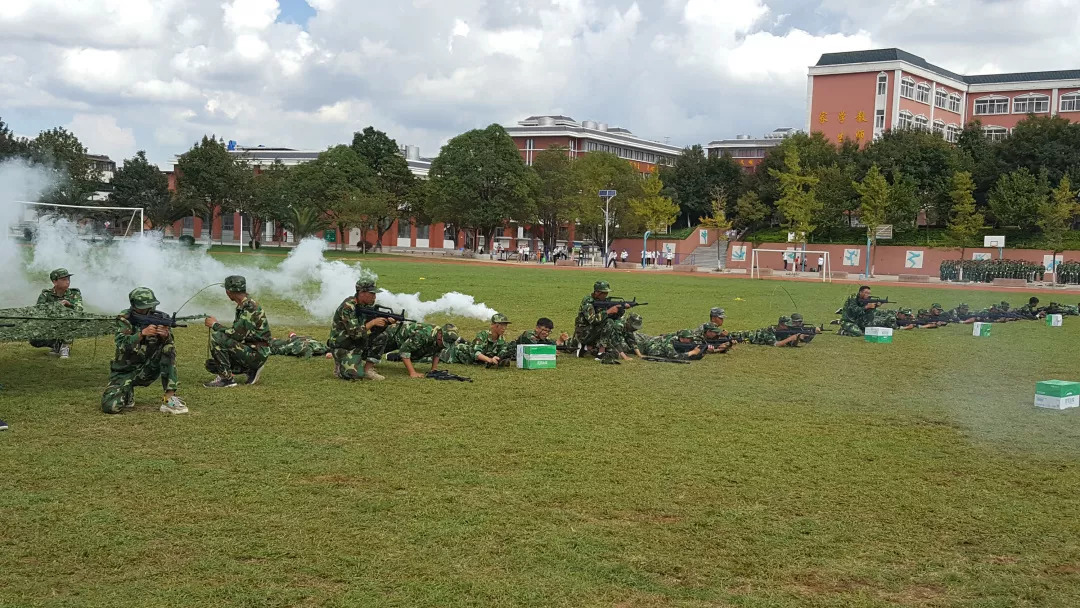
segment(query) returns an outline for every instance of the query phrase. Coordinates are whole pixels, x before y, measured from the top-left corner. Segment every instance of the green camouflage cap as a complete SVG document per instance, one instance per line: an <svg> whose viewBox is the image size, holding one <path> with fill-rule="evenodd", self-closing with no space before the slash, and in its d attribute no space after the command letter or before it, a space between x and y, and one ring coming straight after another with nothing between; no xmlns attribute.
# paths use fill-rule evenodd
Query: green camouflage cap
<svg viewBox="0 0 1080 608"><path fill-rule="evenodd" d="M803 323L804 319L801 313L793 313L790 317L792 322L795 323Z"/></svg>
<svg viewBox="0 0 1080 608"><path fill-rule="evenodd" d="M919 317L920 316L928 316L931 312L927 309L919 309L917 313Z"/></svg>
<svg viewBox="0 0 1080 608"><path fill-rule="evenodd" d="M791 323L791 318L787 316L780 316L777 323L787 325Z"/></svg>
<svg viewBox="0 0 1080 608"><path fill-rule="evenodd" d="M595 281L593 291L596 292L609 292L611 291L609 283L606 281Z"/></svg>
<svg viewBox="0 0 1080 608"><path fill-rule="evenodd" d="M957 308L961 308L965 309L969 308L969 305L965 303L961 302L957 307Z"/></svg>
<svg viewBox="0 0 1080 608"><path fill-rule="evenodd" d="M934 303L930 306L931 310L943 310L943 307L938 303Z"/></svg>
<svg viewBox="0 0 1080 608"><path fill-rule="evenodd" d="M1010 306L1009 302L1004 301L999 302L999 307L1003 310L1009 310Z"/></svg>
<svg viewBox="0 0 1080 608"><path fill-rule="evenodd" d="M495 313L491 318L491 324L510 324L510 322L504 314L500 313Z"/></svg>
<svg viewBox="0 0 1080 608"><path fill-rule="evenodd" d="M912 309L908 308L901 308L897 310L897 314L912 315Z"/></svg>
<svg viewBox="0 0 1080 608"><path fill-rule="evenodd" d="M235 293L242 292L246 292L246 281L245 277L238 275L230 275L224 281L224 286L226 291Z"/></svg>
<svg viewBox="0 0 1080 608"><path fill-rule="evenodd" d="M375 293L377 292L375 280L367 278L360 278L355 285L357 293Z"/></svg>
<svg viewBox="0 0 1080 608"><path fill-rule="evenodd" d="M635 313L631 313L627 318L625 322L625 326L630 329L634 331L640 330L643 324L643 318L639 314Z"/></svg>
<svg viewBox="0 0 1080 608"><path fill-rule="evenodd" d="M452 323L446 323L441 328L443 344L454 344L458 342L460 338L457 327Z"/></svg>
<svg viewBox="0 0 1080 608"><path fill-rule="evenodd" d="M70 272L66 268L57 268L50 272L49 278L53 281L63 278L72 276Z"/></svg>
<svg viewBox="0 0 1080 608"><path fill-rule="evenodd" d="M129 301L132 307L139 309L148 309L156 306L160 303L156 298L154 293L150 288L144 287L137 287L129 293Z"/></svg>
<svg viewBox="0 0 1080 608"><path fill-rule="evenodd" d="M691 339L695 336L692 331L687 329L677 331L677 338L682 339Z"/></svg>
<svg viewBox="0 0 1080 608"><path fill-rule="evenodd" d="M710 310L710 317L726 318L726 314L724 309L719 307L715 307Z"/></svg>
<svg viewBox="0 0 1080 608"><path fill-rule="evenodd" d="M720 327L710 322L703 325L703 332L714 332L718 333L721 331Z"/></svg>

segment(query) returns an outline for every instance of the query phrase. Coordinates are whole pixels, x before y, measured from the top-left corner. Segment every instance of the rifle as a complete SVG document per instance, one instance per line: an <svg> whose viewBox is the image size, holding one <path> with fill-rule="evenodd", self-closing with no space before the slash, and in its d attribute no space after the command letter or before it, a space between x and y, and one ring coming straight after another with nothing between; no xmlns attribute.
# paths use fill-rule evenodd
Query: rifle
<svg viewBox="0 0 1080 608"><path fill-rule="evenodd" d="M364 316L368 317L392 319L398 323L411 322L417 322L414 320L406 318L404 308L400 314L396 313L390 308L375 304L369 306L361 306L356 308L356 312L357 316Z"/></svg>
<svg viewBox="0 0 1080 608"><path fill-rule="evenodd" d="M623 310L624 310L638 306L648 305L648 302L637 302L636 297L632 300L628 301L622 298L613 297L603 301L594 300L592 303L594 310L605 310L614 306L618 306Z"/></svg>
<svg viewBox="0 0 1080 608"><path fill-rule="evenodd" d="M857 299L859 305L864 307L868 304L895 304L899 302L894 301L890 301L888 297L882 298L869 297L864 299Z"/></svg>
<svg viewBox="0 0 1080 608"><path fill-rule="evenodd" d="M187 325L178 322L207 318L209 315L201 313L193 315L178 317L176 313L170 314L161 311L151 310L146 313L141 314L129 310L128 317L129 322L138 329L142 329L148 326L153 325L163 326L171 328L180 327L187 327Z"/></svg>
<svg viewBox="0 0 1080 608"><path fill-rule="evenodd" d="M715 348L726 344L741 343L746 342L746 338L737 338L731 334L726 336L722 336L712 339L704 339L705 345Z"/></svg>
<svg viewBox="0 0 1080 608"><path fill-rule="evenodd" d="M466 382L472 382L472 379L452 373L446 370L434 370L428 372L425 376L426 378L436 380Z"/></svg>
<svg viewBox="0 0 1080 608"><path fill-rule="evenodd" d="M641 359L645 361L656 362L668 363L681 364L690 364L690 362L685 360L675 359L671 359L659 357L645 356Z"/></svg>
<svg viewBox="0 0 1080 608"><path fill-rule="evenodd" d="M0 323L0 327L15 327L16 325L17 324L11 323Z"/></svg>
<svg viewBox="0 0 1080 608"><path fill-rule="evenodd" d="M821 333L831 332L835 330L825 330L823 324L819 326L804 326L800 327L790 326L783 328L775 328L774 333L777 341L782 341L796 334L801 334L800 341L807 343L811 342L816 335Z"/></svg>

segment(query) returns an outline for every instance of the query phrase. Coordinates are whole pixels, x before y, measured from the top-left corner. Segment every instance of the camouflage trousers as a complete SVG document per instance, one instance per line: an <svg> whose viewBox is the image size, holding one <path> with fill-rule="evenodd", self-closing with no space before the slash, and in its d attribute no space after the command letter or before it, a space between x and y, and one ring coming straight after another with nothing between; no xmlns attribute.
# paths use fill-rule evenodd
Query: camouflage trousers
<svg viewBox="0 0 1080 608"><path fill-rule="evenodd" d="M367 359L364 355L362 348L353 350L342 348L336 348L331 351L335 364L335 371L339 378L346 380L358 380L364 377L362 368Z"/></svg>
<svg viewBox="0 0 1080 608"><path fill-rule="evenodd" d="M607 319L598 323L586 326L579 326L575 328L574 337L582 346L616 350L625 342L621 334L621 329L614 319Z"/></svg>
<svg viewBox="0 0 1080 608"><path fill-rule="evenodd" d="M236 341L223 332L217 331L211 333L210 351L211 358L206 360L205 367L208 371L225 379L231 379L237 373L248 373L262 366L271 353L270 345L257 345Z"/></svg>
<svg viewBox="0 0 1080 608"><path fill-rule="evenodd" d="M329 350L325 344L313 338L306 336L293 335L285 339L273 339L270 344L271 355L302 357L307 358L325 355Z"/></svg>
<svg viewBox="0 0 1080 608"><path fill-rule="evenodd" d="M474 358L472 349L472 345L466 342L461 342L456 344L446 346L440 354L440 362L460 364L470 364L474 363Z"/></svg>
<svg viewBox="0 0 1080 608"><path fill-rule="evenodd" d="M841 321L840 328L836 335L860 337L864 335L863 330L855 323L848 321Z"/></svg>
<svg viewBox="0 0 1080 608"><path fill-rule="evenodd" d="M173 344L167 344L147 361L137 365L114 361L110 365L109 383L102 396L101 405L102 411L109 414L121 413L124 403L133 403L135 386L144 387L149 386L159 379L165 392L178 390L178 383L175 356L175 348Z"/></svg>

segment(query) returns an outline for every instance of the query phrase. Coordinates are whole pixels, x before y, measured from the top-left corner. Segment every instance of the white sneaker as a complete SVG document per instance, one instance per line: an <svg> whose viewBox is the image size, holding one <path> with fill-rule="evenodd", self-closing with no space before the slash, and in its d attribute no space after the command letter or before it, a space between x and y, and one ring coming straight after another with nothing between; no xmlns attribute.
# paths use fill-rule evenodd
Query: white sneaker
<svg viewBox="0 0 1080 608"><path fill-rule="evenodd" d="M70 352L70 346L65 344L65 345L61 346L59 350L59 355L61 359L65 359L69 358Z"/></svg>
<svg viewBox="0 0 1080 608"><path fill-rule="evenodd" d="M188 409L182 400L175 395L167 398L163 398L163 402L160 408L161 413L178 414L183 414L188 413Z"/></svg>
<svg viewBox="0 0 1080 608"><path fill-rule="evenodd" d="M375 372L374 367L365 371L364 377L370 380L374 380L378 381L385 380L385 377Z"/></svg>

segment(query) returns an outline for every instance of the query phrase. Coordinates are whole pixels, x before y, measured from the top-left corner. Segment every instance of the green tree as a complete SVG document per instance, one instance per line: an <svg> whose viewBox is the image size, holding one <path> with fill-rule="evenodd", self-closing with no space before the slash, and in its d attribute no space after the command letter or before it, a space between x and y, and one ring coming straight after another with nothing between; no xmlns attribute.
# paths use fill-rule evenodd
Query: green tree
<svg viewBox="0 0 1080 608"><path fill-rule="evenodd" d="M636 167L627 161L607 152L591 152L574 161L573 165L576 188L576 213L583 235L606 251L610 245L610 240L605 243L604 213L604 201L598 197L599 190L612 189L617 190L617 196L611 200L607 236L612 239L637 233L643 228L629 206L629 201L642 196L643 181Z"/></svg>
<svg viewBox="0 0 1080 608"><path fill-rule="evenodd" d="M773 171L782 172L786 170L788 153L793 151L798 155L801 168L811 174L821 168L844 163L835 145L820 132L814 132L810 135L798 133L784 139L781 144L769 149L765 157L749 180L749 188L758 193L762 202L772 209L783 194L782 186Z"/></svg>
<svg viewBox="0 0 1080 608"><path fill-rule="evenodd" d="M1058 186L1051 191L1049 196L1039 204L1037 215L1037 224L1043 234L1044 240L1054 256L1064 249L1065 236L1071 229L1072 223L1077 213L1076 192L1071 189L1071 182L1068 175L1063 175L1059 181Z"/></svg>
<svg viewBox="0 0 1080 608"><path fill-rule="evenodd" d="M877 242L877 230L886 223L889 211L890 193L889 184L876 165L872 165L861 182L852 184L860 196L859 219L867 228L867 237L871 243L871 255L870 274L873 276Z"/></svg>
<svg viewBox="0 0 1080 608"><path fill-rule="evenodd" d="M178 205L190 207L192 214L206 217L211 225L215 216L223 210L232 211L250 191L244 188L246 177L233 156L227 149L223 141L212 136L204 136L186 152L179 156L175 168L178 189L177 196Z"/></svg>
<svg viewBox="0 0 1080 608"><path fill-rule="evenodd" d="M735 212L732 222L735 229L740 230L739 239L749 231L759 227L769 214L769 209L760 199L757 193L753 191L746 191L738 198L735 205Z"/></svg>
<svg viewBox="0 0 1080 608"><path fill-rule="evenodd" d="M158 167L147 160L145 151L139 150L134 157L124 160L122 166L116 170L112 179L112 191L109 195L109 206L144 208L146 216L154 227L163 227L186 216L186 210L175 206L168 188L168 178Z"/></svg>
<svg viewBox="0 0 1080 608"><path fill-rule="evenodd" d="M1015 171L1001 176L989 194L989 207L999 227L1016 226L1025 230L1034 229L1040 203L1046 200L1049 190L1047 172L1042 171L1037 175L1023 167Z"/></svg>
<svg viewBox="0 0 1080 608"><path fill-rule="evenodd" d="M363 226L369 211L365 199L375 188L373 171L350 146L336 145L319 154L316 160L290 168L294 205L313 208L343 236L338 241L338 248L344 248L344 235L353 227Z"/></svg>
<svg viewBox="0 0 1080 608"><path fill-rule="evenodd" d="M298 242L304 239L315 235L326 228L327 224L318 210L312 206L293 205L287 211L283 222L287 230L293 234L294 239Z"/></svg>
<svg viewBox="0 0 1080 608"><path fill-rule="evenodd" d="M715 188L713 194L713 199L711 202L711 215L706 217L700 217L698 221L699 226L715 231L717 235L716 246L717 244L717 269L720 270L722 265L720 248L721 242L727 240L727 233L732 229L733 223L727 219L725 211L727 207L726 196L722 188ZM742 196L752 196L756 197L756 193L748 192Z"/></svg>
<svg viewBox="0 0 1080 608"><path fill-rule="evenodd" d="M985 225L985 217L976 211L975 199L973 195L975 185L970 172L963 171L954 174L950 194L952 201L952 212L947 227L947 237L955 244L961 248L961 258L963 260L965 249L977 245L976 239Z"/></svg>
<svg viewBox="0 0 1080 608"><path fill-rule="evenodd" d="M542 237L545 251L554 249L558 235L559 228L574 219L577 189L575 183L572 162L569 157L567 147L553 146L536 154L532 165L537 177L537 186L535 212L531 224L543 227Z"/></svg>
<svg viewBox="0 0 1080 608"><path fill-rule="evenodd" d="M629 204L632 211L640 220L646 229L656 234L666 231L679 215L679 207L668 197L660 195L664 184L654 172L646 178L641 187L641 196L630 200Z"/></svg>
<svg viewBox="0 0 1080 608"><path fill-rule="evenodd" d="M894 186L904 177L912 179L917 199L926 202L931 212L928 219L935 223L948 217L950 202L948 195L953 173L959 170L971 170L971 160L955 146L947 142L937 134L913 129L904 129L886 132L882 137L868 145L860 158L864 170L875 163ZM902 231L911 225L897 226Z"/></svg>
<svg viewBox="0 0 1080 608"><path fill-rule="evenodd" d="M16 137L11 131L7 124L0 117L0 161L9 158L26 156L28 153L28 141L24 138Z"/></svg>
<svg viewBox="0 0 1080 608"><path fill-rule="evenodd" d="M1030 115L1017 123L1007 138L996 143L993 149L996 162L995 170L998 175L1007 174L1025 168L1034 176L1046 171L1048 183L1057 183L1067 174L1079 174L1080 164L1080 126L1063 117Z"/></svg>
<svg viewBox="0 0 1080 608"><path fill-rule="evenodd" d="M855 177L855 168L852 164L841 165L836 164L817 169L814 173L819 181L815 191L818 199L821 203L821 212L814 219L819 228L828 231L833 231L850 229L852 225L851 220L852 212L859 206L859 196L854 187Z"/></svg>
<svg viewBox="0 0 1080 608"><path fill-rule="evenodd" d="M86 149L76 135L61 127L41 132L28 145L28 152L35 163L49 169L56 181L56 186L42 197L43 202L73 205L85 205L100 183L100 175L88 158Z"/></svg>
<svg viewBox="0 0 1080 608"><path fill-rule="evenodd" d="M456 235L459 228L473 229L483 235L490 247L497 228L510 219L525 220L533 215L535 176L524 163L514 142L501 126L493 124L486 128L469 131L451 139L432 163L430 171L426 215L437 221L444 222Z"/></svg>
<svg viewBox="0 0 1080 608"><path fill-rule="evenodd" d="M254 175L250 190L251 198L246 207L246 211L250 216L247 226L251 242L259 241L263 233L262 226L267 222L284 222L290 215L290 206L294 200L292 193L291 170L278 159L271 164L262 168L258 174Z"/></svg>
<svg viewBox="0 0 1080 608"><path fill-rule="evenodd" d="M401 154L399 144L383 132L368 126L363 131L354 133L351 147L374 173L374 189L366 194L361 205L364 209L366 224L377 233L375 248L381 249L383 236L396 219L411 217L417 209L420 195L417 191L416 178L409 168L406 158Z"/></svg>
<svg viewBox="0 0 1080 608"><path fill-rule="evenodd" d="M681 217L682 223L689 227L693 219L709 212L711 208L711 195L714 189L719 187L728 193L728 200L733 202L742 191L744 178L743 171L731 157L726 155L717 157L707 158L701 146L696 144L683 150L671 166L661 166L659 177L665 185L665 193L677 203L682 213Z"/></svg>
<svg viewBox="0 0 1080 608"><path fill-rule="evenodd" d="M801 166L798 149L792 149L785 154L785 170L770 169L769 171L779 184L781 195L777 202L777 208L782 215L785 227L796 234L798 241L805 245L810 235L816 228L812 220L821 211L822 206L815 196L815 188L819 181L817 177L808 174Z"/></svg>

